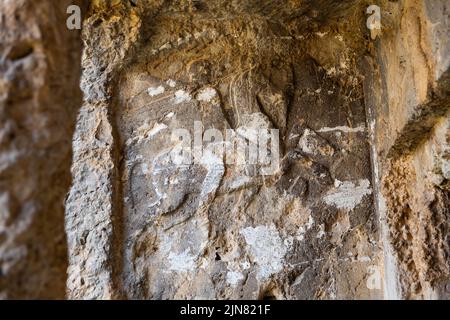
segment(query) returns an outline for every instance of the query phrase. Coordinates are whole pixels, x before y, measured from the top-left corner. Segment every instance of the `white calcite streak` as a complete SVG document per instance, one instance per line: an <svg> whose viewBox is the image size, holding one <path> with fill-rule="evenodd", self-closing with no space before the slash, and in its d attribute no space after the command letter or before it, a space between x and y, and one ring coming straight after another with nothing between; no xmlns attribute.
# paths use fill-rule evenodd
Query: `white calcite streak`
<svg viewBox="0 0 450 320"><path fill-rule="evenodd" d="M196 267L196 262L195 264L196 257L191 254L187 248L185 251L179 254L176 254L172 252L170 252L168 257L169 265L169 270L176 272L181 272L179 273L193 271Z"/></svg>
<svg viewBox="0 0 450 320"><path fill-rule="evenodd" d="M274 225L270 225L269 227L265 226L249 227L241 230L241 234L243 235L248 246L249 252L254 262L258 265L257 278L263 280L282 270L284 263L284 257L288 249L281 238L278 231Z"/></svg>
<svg viewBox="0 0 450 320"><path fill-rule="evenodd" d="M176 87L176 82L174 80L170 79L166 81L166 83L169 87L173 88Z"/></svg>
<svg viewBox="0 0 450 320"><path fill-rule="evenodd" d="M160 86L156 87L151 87L147 89L147 92L151 97L156 96L162 94L165 92L165 88L163 86Z"/></svg>
<svg viewBox="0 0 450 320"><path fill-rule="evenodd" d="M176 104L181 104L179 103L188 102L192 100L191 95L187 92L183 90L179 90L175 92L175 95L174 100Z"/></svg>
<svg viewBox="0 0 450 320"><path fill-rule="evenodd" d="M360 203L365 196L369 195L373 192L370 187L370 182L366 179L361 179L356 186L352 181L348 181L335 183L336 189L324 197L323 201L328 205L333 206L339 209L343 209L352 210Z"/></svg>
<svg viewBox="0 0 450 320"><path fill-rule="evenodd" d="M365 132L366 129L364 125L361 125L357 127L340 126L334 127L325 127L318 130L316 131L319 132L323 133L330 132L339 131L343 132L348 133Z"/></svg>
<svg viewBox="0 0 450 320"><path fill-rule="evenodd" d="M214 99L217 95L216 89L209 87L201 90L197 96L197 100L200 101L205 102L209 102Z"/></svg>

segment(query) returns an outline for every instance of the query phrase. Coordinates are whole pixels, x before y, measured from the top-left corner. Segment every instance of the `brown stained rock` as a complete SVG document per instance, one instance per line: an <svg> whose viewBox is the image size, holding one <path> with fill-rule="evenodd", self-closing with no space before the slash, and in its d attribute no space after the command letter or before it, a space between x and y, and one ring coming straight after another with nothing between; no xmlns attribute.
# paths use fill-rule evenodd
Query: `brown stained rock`
<svg viewBox="0 0 450 320"><path fill-rule="evenodd" d="M83 53L81 60L78 32L65 29L67 1L19 1L1 2L0 8L0 298L58 298L83 299L313 299L448 298L449 264L449 141L448 0L380 0L382 29L371 33L367 27L367 1L269 0L153 1L92 0L84 12ZM186 129L195 141L197 130L214 129L215 138L233 129L236 142L254 141L252 130L279 130L280 167L267 176L262 164L229 162L209 150L194 162L180 167L169 161L182 144L171 136L176 129ZM66 200L65 222L62 201L69 185L70 142L81 97L78 89L80 70L83 101L73 139L72 186ZM265 151L277 152L275 145L267 145ZM214 139L215 149L223 145Z"/></svg>
<svg viewBox="0 0 450 320"><path fill-rule="evenodd" d="M63 200L70 185L71 139L75 126L76 114L81 104L81 93L79 89L81 44L78 31L69 31L66 27L66 10L70 3L78 4L82 1L38 1L18 0L0 2L0 281L0 298L64 298L67 263L67 247L64 229L64 215Z"/></svg>
<svg viewBox="0 0 450 320"><path fill-rule="evenodd" d="M449 140L449 123L447 119L436 126L430 139L418 148L413 155L406 155L390 160L383 182L383 193L385 197L387 206L387 220L390 236L389 240L394 248L394 253L398 261L399 279L403 296L407 298L445 298L449 295L440 289L447 283L450 270L448 233L450 204L448 186L448 169L445 169L448 164Z"/></svg>
<svg viewBox="0 0 450 320"><path fill-rule="evenodd" d="M448 174L448 123L450 109L448 47L445 39L450 31L447 18L441 23L437 23L440 17L448 15L449 1L405 1L386 5L394 20L380 38L377 48L375 78L366 94L373 96L369 100L372 132L375 164L381 183L381 194L377 197L381 224L384 230L385 274L390 275L387 293L390 297L415 299L448 297L443 288L449 277L448 238L445 233L448 227Z"/></svg>

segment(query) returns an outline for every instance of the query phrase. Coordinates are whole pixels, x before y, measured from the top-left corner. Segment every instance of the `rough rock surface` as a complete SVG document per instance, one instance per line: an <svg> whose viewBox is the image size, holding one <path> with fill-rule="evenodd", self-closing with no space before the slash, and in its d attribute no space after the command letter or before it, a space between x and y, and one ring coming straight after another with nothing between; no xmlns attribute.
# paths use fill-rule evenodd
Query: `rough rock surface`
<svg viewBox="0 0 450 320"><path fill-rule="evenodd" d="M143 299L192 298L285 298L318 299L363 297L382 298L380 247L374 208L362 76L356 64L367 40L363 30L358 31L359 38L350 37L350 30L364 28L364 8L356 2L324 5L319 13L313 2L302 5L294 1L266 5L213 2L204 3L116 5L107 10L94 5L86 22L83 85L86 103L80 115L75 140L74 183L67 205L70 262L68 287L71 298L99 298L122 297ZM213 154L203 153L201 160L185 167L171 166L167 160L178 144L170 138L174 129L185 128L194 135L195 121L201 122L204 130L214 127L224 134L227 129L251 128L263 130L279 129L281 166L272 175L263 175L258 166L230 164ZM350 21L341 19L345 14L353 17Z"/></svg>
<svg viewBox="0 0 450 320"><path fill-rule="evenodd" d="M450 264L449 231L450 87L449 0L380 0L382 30L367 29L369 0L208 0L92 0L84 12L82 67L77 31L49 27L53 15L61 26L68 2L0 1L0 35L0 297L63 297L74 299L441 299L449 298ZM69 185L70 139L76 121L73 143L72 185L66 200L65 226L62 214L62 200ZM254 143L263 143L256 155L280 161L255 162ZM238 149L248 144L247 153L229 152L235 144ZM77 89L80 68L83 103Z"/></svg>
<svg viewBox="0 0 450 320"><path fill-rule="evenodd" d="M71 142L77 113L82 97L79 89L81 46L77 31L71 32L66 28L66 9L70 3L80 4L79 1L58 1L46 0L38 1L16 0L12 1L0 1L0 298L64 298L67 263L67 248L64 230L64 215L63 200L70 184Z"/></svg>
<svg viewBox="0 0 450 320"><path fill-rule="evenodd" d="M375 170L374 175L377 186L377 204L382 231L385 265L385 295L390 298L403 298L416 299L433 298L448 299L449 295L450 250L448 234L450 205L448 184L449 132L448 124L450 104L449 37L450 33L449 18L450 2L444 1L403 1L385 4L392 22L376 45L374 79L367 78L366 90L369 109Z"/></svg>
<svg viewBox="0 0 450 320"><path fill-rule="evenodd" d="M382 29L374 40L366 26L366 1L188 1L94 2L86 20L83 83L85 101L74 142L74 183L67 205L70 262L68 288L71 298L187 299L191 298L304 299L365 298L443 298L448 274L448 128L446 124L448 105L448 1L382 1ZM187 130L195 142L197 131L212 128L224 136L229 128L238 132L237 140L252 141L248 130L279 129L280 165L271 175L264 174L259 165L230 162L208 149L187 166L172 165L172 152L183 150L183 142L171 138L176 129ZM214 148L227 146L219 141Z"/></svg>

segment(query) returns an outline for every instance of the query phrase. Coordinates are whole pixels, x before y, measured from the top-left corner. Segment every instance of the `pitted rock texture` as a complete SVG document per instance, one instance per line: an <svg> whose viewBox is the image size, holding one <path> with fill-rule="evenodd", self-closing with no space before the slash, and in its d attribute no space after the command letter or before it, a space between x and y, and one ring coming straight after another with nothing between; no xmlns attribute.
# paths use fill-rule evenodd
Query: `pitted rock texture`
<svg viewBox="0 0 450 320"><path fill-rule="evenodd" d="M71 265L69 269L69 295L73 298L99 298L124 297L136 299L238 298L317 299L348 298L382 298L380 247L374 206L362 82L363 78L356 64L367 40L361 29L357 39L350 37L349 29L364 27L364 7L345 4L333 8L325 6L319 15L314 4L302 5L292 2L276 5L225 3L218 1L193 5L141 4L136 7L124 3L103 11L94 5L86 22L85 40L97 45L85 48L83 85L86 101L80 116L75 140L74 183L67 205L68 231ZM183 166L172 165L170 156L181 144L171 138L176 129L186 129L194 140L199 129L201 134L212 127L225 137L227 130L235 130L237 140L251 141L250 130L278 130L280 163L270 175L265 174L261 165L230 163L203 145L204 151L196 162ZM121 39L116 45L96 38L97 34L113 41ZM355 13L350 21L343 22L340 15ZM304 19L290 18L299 13L304 14ZM268 144L269 152L276 152L273 145ZM224 147L224 143L216 142L215 147Z"/></svg>
<svg viewBox="0 0 450 320"><path fill-rule="evenodd" d="M70 259L68 289L70 298L192 299L241 299L444 298L443 288L449 275L446 231L448 227L447 152L444 141L448 106L447 57L448 5L445 1L381 1L383 30L371 33L366 26L368 2L360 1L207 1L154 2L94 1L86 18L83 88L86 97L74 142L74 183L66 206ZM260 164L229 161L214 151L228 146L221 138L234 129L236 142L253 142L252 130L278 130L279 147L268 143L266 152L280 154L280 163L269 175ZM174 152L196 160L192 163L173 165ZM174 139L173 133L180 129L190 139ZM203 140L200 149L185 148ZM215 130L210 136L202 135L210 128Z"/></svg>
<svg viewBox="0 0 450 320"><path fill-rule="evenodd" d="M375 81L366 78L369 83L366 90L372 133L373 156L375 160L376 176L379 194L377 200L384 243L385 274L390 276L385 292L389 298L428 299L448 299L449 264L448 211L450 207L447 172L450 99L449 65L448 56L449 15L450 3L445 1L404 1L386 4L393 19L389 30L384 31L377 48L376 62L378 75Z"/></svg>
<svg viewBox="0 0 450 320"><path fill-rule="evenodd" d="M212 0L208 1L174 0L92 0L83 10L82 51L79 31L65 29L67 2L0 1L0 298L31 298L114 299L449 299L449 107L449 0L380 0L382 30L369 30L367 8L373 1L357 0ZM73 146L72 181L63 212L63 200L70 184L71 142ZM244 154L237 152L247 144L249 148Z"/></svg>
<svg viewBox="0 0 450 320"><path fill-rule="evenodd" d="M70 32L66 27L66 10L70 3L80 4L81 1L36 1L19 0L15 1L0 1L0 298L14 299L23 298L64 298L67 263L67 248L64 227L64 215L63 200L70 184L71 143L77 112L81 103L81 93L79 88L81 48L78 31Z"/></svg>

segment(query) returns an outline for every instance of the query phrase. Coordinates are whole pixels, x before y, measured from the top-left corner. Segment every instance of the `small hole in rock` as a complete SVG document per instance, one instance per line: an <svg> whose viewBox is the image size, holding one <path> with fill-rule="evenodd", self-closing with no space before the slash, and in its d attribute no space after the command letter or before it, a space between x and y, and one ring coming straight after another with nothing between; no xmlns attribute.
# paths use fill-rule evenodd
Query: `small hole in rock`
<svg viewBox="0 0 450 320"><path fill-rule="evenodd" d="M95 28L100 26L101 25L103 21L100 19L96 19L93 23L93 27Z"/></svg>
<svg viewBox="0 0 450 320"><path fill-rule="evenodd" d="M264 294L264 295L261 300L277 300L275 296L271 293L268 293Z"/></svg>
<svg viewBox="0 0 450 320"><path fill-rule="evenodd" d="M30 55L34 52L34 48L31 44L26 42L22 42L12 48L9 53L7 57L7 59L14 61L19 60L25 58Z"/></svg>
<svg viewBox="0 0 450 320"><path fill-rule="evenodd" d="M260 299L258 300L277 300L276 296L274 292L274 290L268 290L264 292L260 295Z"/></svg>

